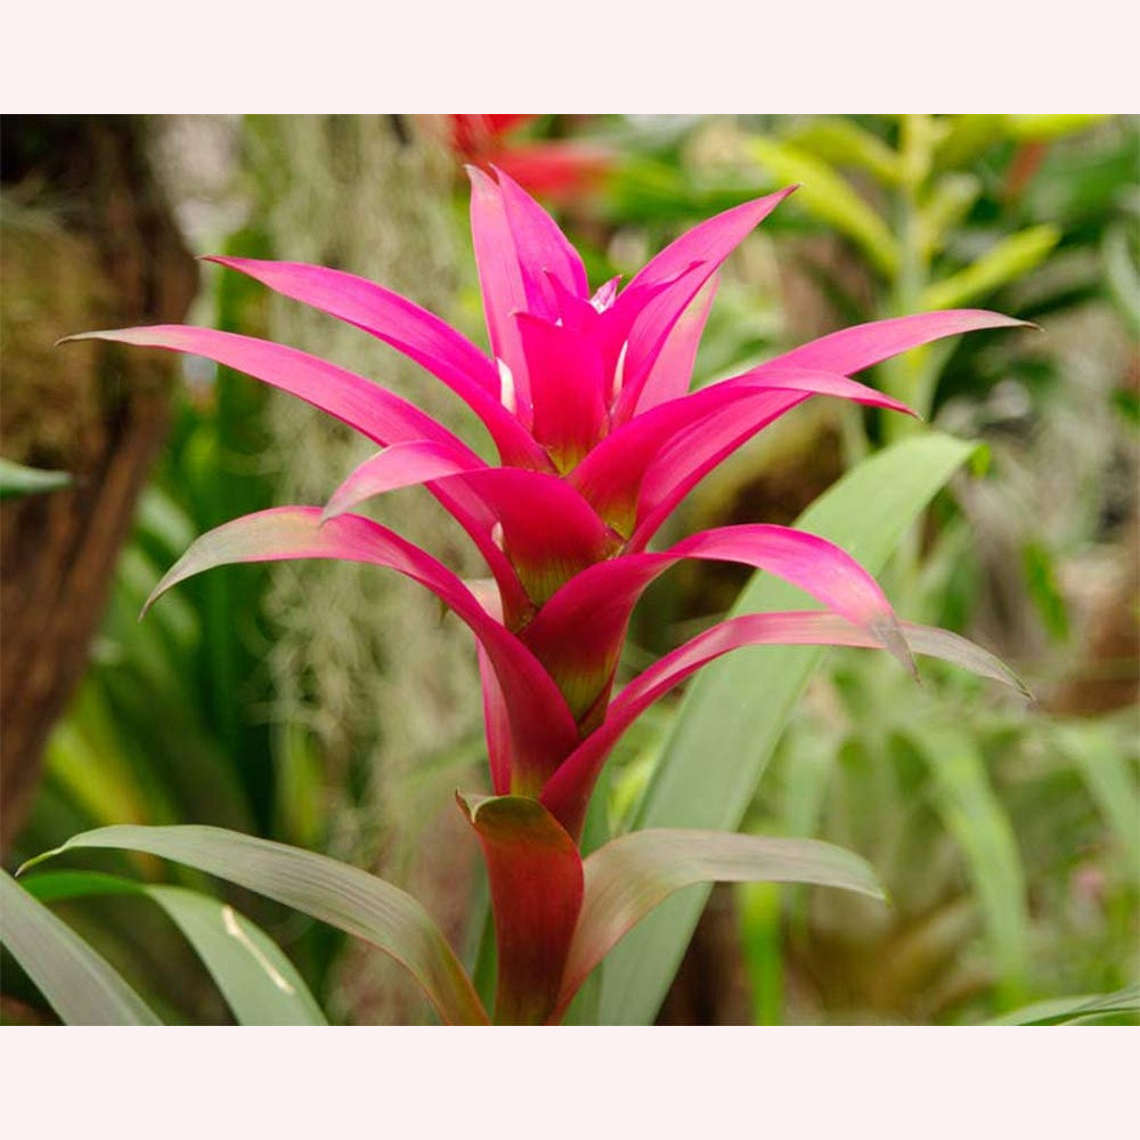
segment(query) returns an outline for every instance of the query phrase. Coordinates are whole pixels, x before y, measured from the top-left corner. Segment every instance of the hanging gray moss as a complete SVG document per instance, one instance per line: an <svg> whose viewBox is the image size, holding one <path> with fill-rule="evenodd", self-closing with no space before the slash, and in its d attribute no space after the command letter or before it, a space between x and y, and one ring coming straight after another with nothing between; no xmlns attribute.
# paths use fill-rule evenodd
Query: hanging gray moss
<svg viewBox="0 0 1140 1140"><path fill-rule="evenodd" d="M285 563L275 568L267 607L278 631L270 662L280 696L274 719L309 733L324 758L329 785L342 788L351 769L370 773L371 788L355 810L348 804L336 813L337 831L328 841L333 853L356 859L377 859L381 872L399 882L422 873L410 860L414 845L450 796L425 795L423 773L452 753L473 760L466 743L479 737L480 709L472 643L467 628L443 614L433 594L381 568L343 563ZM243 126L247 168L255 184L257 220L268 236L275 257L344 269L382 283L447 319L454 314L457 285L457 230L450 200L451 160L420 132L384 116L251 117ZM366 333L276 295L269 302L267 335L371 377L471 439L471 419L457 399L434 378ZM265 461L275 466L279 503L323 503L341 479L376 448L354 432L293 398L276 395L267 418L272 442ZM414 489L385 496L364 509L373 517L434 554L464 577L486 573L469 540L423 489ZM344 1004L353 1020L383 1020L410 1012L391 1009L389 973L370 956L366 978L352 955L346 965ZM457 882L459 898L438 908L463 910L467 889Z"/></svg>

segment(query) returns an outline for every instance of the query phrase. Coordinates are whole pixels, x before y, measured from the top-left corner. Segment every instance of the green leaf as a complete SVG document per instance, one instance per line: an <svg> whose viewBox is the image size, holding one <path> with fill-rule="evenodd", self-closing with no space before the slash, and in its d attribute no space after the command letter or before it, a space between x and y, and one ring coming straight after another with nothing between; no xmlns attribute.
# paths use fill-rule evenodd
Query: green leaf
<svg viewBox="0 0 1140 1140"><path fill-rule="evenodd" d="M48 872L27 878L23 886L41 901L112 894L137 894L147 896L162 908L194 947L241 1025L322 1025L327 1023L317 1003L288 958L265 932L225 903L198 892L179 887L143 884L98 872Z"/></svg>
<svg viewBox="0 0 1140 1140"><path fill-rule="evenodd" d="M883 218L859 196L846 180L824 161L795 146L766 138L751 138L747 144L750 152L779 183L802 183L794 199L795 203L822 221L840 230L861 246L878 268L889 277L898 269L899 253L895 240Z"/></svg>
<svg viewBox="0 0 1140 1140"><path fill-rule="evenodd" d="M1004 116L1007 133L1013 138L1024 141L1049 141L1085 130L1108 117L1102 114L1056 114L1012 115Z"/></svg>
<svg viewBox="0 0 1140 1140"><path fill-rule="evenodd" d="M127 825L102 828L75 836L59 847L30 861L25 868L64 851L83 848L113 848L143 851L186 864L265 895L375 945L405 966L424 990L444 1020L456 1024L486 1024L487 1017L464 970L440 930L420 904L407 893L362 870L315 853L223 829L203 826L144 827Z"/></svg>
<svg viewBox="0 0 1140 1140"><path fill-rule="evenodd" d="M1136 1013L1140 1010L1140 984L1130 986L1110 994L1068 997L1037 1002L992 1020L987 1024L994 1025L1058 1025L1074 1023L1106 1015Z"/></svg>
<svg viewBox="0 0 1140 1140"><path fill-rule="evenodd" d="M795 882L837 887L881 898L886 897L870 866L858 855L822 841L807 839L781 839L714 831L671 829L648 829L617 837L585 860L585 887L580 915L566 964L562 1001L567 1002L597 964L635 926L670 895L684 887L700 883L725 882Z"/></svg>
<svg viewBox="0 0 1140 1140"><path fill-rule="evenodd" d="M1128 223L1120 221L1106 228L1101 247L1105 283L1111 296L1127 322L1134 336L1140 337L1140 272L1130 246Z"/></svg>
<svg viewBox="0 0 1140 1140"><path fill-rule="evenodd" d="M972 736L954 725L931 723L925 719L913 722L904 729L909 740L925 758L937 786L936 804L946 826L964 853L1006 994L1018 993L1027 973L1029 917L1025 874L1011 822L990 781L984 757L979 752Z"/></svg>
<svg viewBox="0 0 1140 1140"><path fill-rule="evenodd" d="M917 239L921 255L926 261L943 247L946 235L962 221L980 194L982 187L980 179L972 174L953 172L941 176L919 208Z"/></svg>
<svg viewBox="0 0 1140 1140"><path fill-rule="evenodd" d="M800 149L838 166L856 166L868 171L885 185L897 184L901 176L899 156L885 142L848 119L817 118L790 134L787 139Z"/></svg>
<svg viewBox="0 0 1140 1140"><path fill-rule="evenodd" d="M636 827L696 827L735 831L741 822L789 714L824 651L814 647L780 647L733 654L707 667L690 688L635 818ZM876 574L925 506L974 451L975 445L930 431L893 445L861 463L807 509L795 525L837 543ZM648 1024L653 1022L709 893L703 886L667 901L624 940L606 962L601 1015L602 1024ZM758 574L737 601L733 614L802 608L806 597L791 586Z"/></svg>
<svg viewBox="0 0 1140 1140"><path fill-rule="evenodd" d="M935 148L934 161L941 168L964 168L979 154L1001 139L1005 131L1005 116L993 114L966 114L950 116L943 120L944 132Z"/></svg>
<svg viewBox="0 0 1140 1140"><path fill-rule="evenodd" d="M67 487L72 483L72 476L66 472L36 469L20 465L9 460L0 458L0 499L23 496L47 492Z"/></svg>
<svg viewBox="0 0 1140 1140"><path fill-rule="evenodd" d="M1044 260L1060 239L1062 232L1055 226L1046 224L1029 228L1002 240L967 267L927 287L920 299L919 308L926 310L956 308L984 297L1001 286L1026 274Z"/></svg>
<svg viewBox="0 0 1140 1140"><path fill-rule="evenodd" d="M1125 856L1135 881L1140 882L1140 792L1110 724L1094 722L1057 725L1054 735L1055 742L1081 773L1089 793L1112 830Z"/></svg>
<svg viewBox="0 0 1140 1140"><path fill-rule="evenodd" d="M111 966L68 926L20 886L6 873L0 870L0 940L5 944L64 1022L71 1025L161 1025L152 1011Z"/></svg>
<svg viewBox="0 0 1140 1140"><path fill-rule="evenodd" d="M609 817L612 797L612 770L607 766L600 775L590 802L579 849L584 857L606 844L610 837ZM563 1025L598 1025L604 964L599 964L576 994L562 1020Z"/></svg>
<svg viewBox="0 0 1140 1140"><path fill-rule="evenodd" d="M1057 579L1056 568L1051 552L1043 543L1031 539L1022 547L1022 563L1028 595L1035 607L1048 635L1055 641L1062 642L1069 637L1068 612L1064 596Z"/></svg>

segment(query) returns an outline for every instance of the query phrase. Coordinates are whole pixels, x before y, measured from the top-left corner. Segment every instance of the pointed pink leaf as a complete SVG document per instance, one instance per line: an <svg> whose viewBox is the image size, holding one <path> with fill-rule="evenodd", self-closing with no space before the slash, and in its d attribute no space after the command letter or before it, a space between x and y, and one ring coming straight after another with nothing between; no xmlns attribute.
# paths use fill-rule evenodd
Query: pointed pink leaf
<svg viewBox="0 0 1140 1140"><path fill-rule="evenodd" d="M515 316L532 383L533 435L550 453L559 469L564 471L575 466L604 433L606 413L602 359L593 338L526 313L520 313Z"/></svg>
<svg viewBox="0 0 1140 1140"><path fill-rule="evenodd" d="M410 439L433 439L460 448L466 447L455 435L410 403L365 378L297 349L247 336L205 328L179 325L157 325L86 333L66 338L66 341L94 339L196 354L241 372L305 400L381 444Z"/></svg>
<svg viewBox="0 0 1140 1140"><path fill-rule="evenodd" d="M553 596L522 634L523 639L555 679L579 721L612 675L633 609L647 585L681 560L691 558L737 562L766 571L794 584L863 629L911 669L910 656L891 607L877 582L845 551L826 540L806 532L772 524L745 524L704 531L689 537L664 552L629 555L596 564L574 577Z"/></svg>
<svg viewBox="0 0 1140 1140"><path fill-rule="evenodd" d="M627 546L631 550L643 549L686 494L710 472L764 428L815 394L835 396L866 405L915 415L905 404L859 382L827 373L799 374L797 369L774 370L738 377L693 394L688 400L723 387L728 394L721 407L707 415L699 424L675 434L646 467L638 492L635 529Z"/></svg>
<svg viewBox="0 0 1140 1140"><path fill-rule="evenodd" d="M322 523L319 507L280 507L235 519L199 537L159 582L147 602L148 607L173 585L216 566L240 562L261 562L303 558L327 558L370 563L394 569L430 589L466 623L484 647L504 690L513 695L508 707L516 779L529 788L571 749L578 733L568 709L552 680L525 646L487 612L456 575L426 553L370 519L346 514Z"/></svg>
<svg viewBox="0 0 1140 1140"><path fill-rule="evenodd" d="M509 715L506 706L504 694L493 665L482 645L478 640L476 646L483 702L484 725L492 787L496 795L509 794L511 779L511 758L512 752ZM504 620L501 595L493 579L468 580L463 582L482 606L496 622Z"/></svg>
<svg viewBox="0 0 1140 1140"><path fill-rule="evenodd" d="M905 351L940 338L988 328L1022 326L1025 322L986 310L946 310L904 316L852 326L807 343L777 357L753 371L761 371L771 368L804 367L850 375Z"/></svg>
<svg viewBox="0 0 1140 1140"><path fill-rule="evenodd" d="M643 414L654 406L683 397L689 390L697 351L716 292L719 278L714 273L674 325L648 373L634 412L635 416Z"/></svg>
<svg viewBox="0 0 1140 1140"><path fill-rule="evenodd" d="M693 483L711 468L699 466L710 455L721 457L721 449L738 445L809 395L830 395L907 412L906 406L876 390L840 375L808 369L788 368L757 375L749 374L713 385L652 408L607 436L568 477L609 524L630 536L640 520L638 501L645 475L663 453L671 452L674 460L661 477L662 495L669 491L668 475L679 481L690 472L684 461L688 453L699 473ZM684 448L671 448L681 438L689 441ZM657 505L651 500L646 509Z"/></svg>
<svg viewBox="0 0 1140 1140"><path fill-rule="evenodd" d="M531 384L519 332L512 314L528 311L528 299L501 190L495 181L479 169L468 165L467 169L472 189L470 207L471 228L487 326L493 354L508 366L515 386L519 420L529 428L532 413Z"/></svg>
<svg viewBox="0 0 1140 1140"><path fill-rule="evenodd" d="M346 513L369 498L392 490L427 483L436 496L464 526L485 558L497 583L507 623L513 628L529 618L533 607L513 566L495 540L494 529L499 520L499 513L483 493L468 481L449 477L466 472L488 469L483 462L466 451L442 442L420 440L394 444L361 463L334 492L324 509L322 518L326 520ZM524 477L533 473L514 468L501 470L518 470Z"/></svg>
<svg viewBox="0 0 1140 1140"><path fill-rule="evenodd" d="M373 282L345 272L306 264L211 256L207 259L245 273L278 293L318 309L355 326L388 343L431 372L463 399L483 422L499 450L503 462L543 469L547 464L523 427L500 401L500 382L497 367L475 345L433 314Z"/></svg>
<svg viewBox="0 0 1140 1140"><path fill-rule="evenodd" d="M361 463L336 489L326 505L322 516L326 519L346 513L369 498L393 490L427 483L466 471L487 468L482 461L446 444L427 439L393 444Z"/></svg>
<svg viewBox="0 0 1140 1140"><path fill-rule="evenodd" d="M363 462L335 491L323 513L325 520L340 516L374 495L431 480L438 488L460 496L479 522L482 550L489 546L495 557L488 559L501 589L508 625L546 600L567 578L613 552L617 539L575 489L553 475L511 467L488 467L477 460L474 464L445 445L425 440L390 447ZM516 598L509 590L521 580L530 598ZM497 563L508 560L507 591Z"/></svg>
<svg viewBox="0 0 1140 1140"><path fill-rule="evenodd" d="M197 354L242 372L311 403L379 443L430 442L472 467L483 466L482 460L452 433L410 403L360 376L287 346L236 334L188 326L164 325L81 334L73 339L97 339ZM498 580L511 621L520 617L529 605L511 565L490 539L494 519L483 502L460 486L446 488L431 484L430 491L472 537Z"/></svg>
<svg viewBox="0 0 1140 1140"><path fill-rule="evenodd" d="M456 797L476 832L483 850L490 886L498 962L498 978L494 1015L497 1024L542 1024L551 1015L558 998L567 954L582 903L583 881L582 860L571 837L537 800L518 796L482 797Z"/></svg>
<svg viewBox="0 0 1140 1140"><path fill-rule="evenodd" d="M670 291L671 312L661 312L656 316L652 335L642 334L641 342L635 349L632 336L626 383L615 411L615 422L623 423L631 416L639 400L641 389L663 341L677 319L708 279L747 235L769 215L796 187L789 187L773 194L745 203L705 221L683 234L642 268L618 297L614 306L615 318L629 330L634 330L645 302L645 290L683 272L695 263L703 263L700 272L688 276L686 288Z"/></svg>
<svg viewBox="0 0 1140 1140"><path fill-rule="evenodd" d="M644 549L664 522L689 492L710 472L758 433L809 398L811 394L791 389L757 390L747 397L729 402L694 425L675 434L645 468L639 485L633 516L636 522L626 546L631 551ZM857 401L874 406L878 401L868 398Z"/></svg>
<svg viewBox="0 0 1140 1140"><path fill-rule="evenodd" d="M560 319L562 326L576 335L592 338L601 345L600 314L592 302L572 293L553 275L547 275L555 298L555 317Z"/></svg>
<svg viewBox="0 0 1140 1140"><path fill-rule="evenodd" d="M649 374L675 326L709 275L709 266L703 262L695 262L674 280L666 284L647 286L645 292L654 291L654 295L646 296L622 344L617 345L622 363L620 373L613 382L614 396L611 415L614 423L623 424L632 417ZM611 354L621 329L621 311L615 307L601 318L608 350Z"/></svg>
<svg viewBox="0 0 1140 1140"><path fill-rule="evenodd" d="M797 187L791 186L766 196L746 202L707 219L684 233L648 262L634 277L624 292L631 293L636 287L658 282L674 276L696 261L711 263L710 273L717 268L751 231L757 227Z"/></svg>
<svg viewBox="0 0 1140 1140"><path fill-rule="evenodd" d="M885 895L870 865L857 854L818 840L773 838L703 830L648 829L617 837L591 854L584 862L584 890L581 911L567 959L560 1000L551 1020L556 1022L588 975L632 928L676 890L701 882L792 882L836 887L883 899Z"/></svg>
<svg viewBox="0 0 1140 1140"><path fill-rule="evenodd" d="M589 296L586 271L579 254L567 239L552 217L505 172L492 167L497 177L531 312L554 320L560 315L550 279L556 280L569 293L584 300Z"/></svg>
<svg viewBox="0 0 1140 1140"><path fill-rule="evenodd" d="M835 645L878 649L882 644L865 630L834 614L810 611L743 615L720 623L659 660L630 683L611 704L603 724L580 744L543 787L541 800L573 835L579 835L592 787L612 747L633 721L649 706L710 661L736 648L764 645ZM1009 684L1028 697L1024 684L997 658L967 640L946 631L900 621L899 627L913 653L943 658L977 674Z"/></svg>
<svg viewBox="0 0 1140 1140"><path fill-rule="evenodd" d="M503 548L535 605L542 605L565 581L591 564L612 555L619 540L573 487L556 476L513 468L484 468L453 477L444 484L459 483L481 498L501 524Z"/></svg>
<svg viewBox="0 0 1140 1140"><path fill-rule="evenodd" d="M506 698L494 667L481 643L477 643L477 654L481 685L485 734L492 787L496 795L509 794L511 782L511 762L512 750L509 716L506 705Z"/></svg>

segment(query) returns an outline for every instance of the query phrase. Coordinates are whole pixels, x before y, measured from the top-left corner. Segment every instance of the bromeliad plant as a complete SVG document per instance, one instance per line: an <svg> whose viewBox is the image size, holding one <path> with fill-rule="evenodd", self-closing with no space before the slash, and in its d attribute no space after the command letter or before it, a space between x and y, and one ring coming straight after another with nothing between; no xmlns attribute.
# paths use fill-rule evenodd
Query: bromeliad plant
<svg viewBox="0 0 1140 1140"><path fill-rule="evenodd" d="M324 507L286 506L239 518L200 537L155 588L149 603L191 575L222 564L300 558L345 559L393 568L432 590L476 635L493 796L458 796L483 849L490 885L499 967L493 1019L501 1023L557 1023L587 976L624 934L674 889L699 881L760 879L822 883L876 894L874 876L858 858L828 844L681 830L649 830L621 836L582 860L579 847L590 795L613 746L643 710L709 661L737 647L771 644L828 644L886 649L912 669L911 653L937 655L992 678L1012 680L1002 663L956 635L898 620L876 582L845 551L809 533L774 525L737 525L696 534L661 552L647 549L665 519L700 478L772 422L815 394L906 412L905 405L850 378L851 374L935 338L1020 323L990 312L963 310L906 316L840 331L720 383L689 393L694 356L724 259L792 190L748 202L692 228L652 260L623 288L613 279L591 293L582 261L550 216L505 173L472 170L471 220L492 356L423 309L368 280L312 265L218 257L215 261L371 333L421 364L465 401L486 427L500 459L492 465L435 420L371 381L284 345L204 328L159 325L78 336L199 354L300 397L365 434L382 448L347 477ZM207 828L109 828L77 837L66 846L122 846L167 855L262 892L379 944L409 967L446 1022L485 1023L487 1013L447 943L415 900L371 875L296 849ZM826 610L752 614L721 622L661 659L614 695L615 674L632 610L648 584L684 558L729 560L768 571L814 595ZM422 484L461 524L486 561L490 578L465 583L439 561L352 508L385 491Z"/></svg>

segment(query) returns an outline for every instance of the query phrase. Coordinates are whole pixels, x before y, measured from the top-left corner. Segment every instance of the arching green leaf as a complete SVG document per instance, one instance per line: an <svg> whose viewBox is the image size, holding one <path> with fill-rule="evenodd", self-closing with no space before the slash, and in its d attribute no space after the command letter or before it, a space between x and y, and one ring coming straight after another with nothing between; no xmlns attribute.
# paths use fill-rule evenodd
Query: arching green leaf
<svg viewBox="0 0 1140 1140"><path fill-rule="evenodd" d="M144 851L186 864L272 898L375 945L403 964L418 982L445 1021L457 1024L486 1024L487 1017L464 970L440 930L420 904L407 893L362 870L312 852L218 828L202 826L143 827L113 826L79 834L58 848L26 863L25 868L67 850L86 848L113 848Z"/></svg>
<svg viewBox="0 0 1140 1140"><path fill-rule="evenodd" d="M159 1019L113 968L76 933L4 872L0 870L0 939L8 948L65 1023L71 1025L159 1025Z"/></svg>
<svg viewBox="0 0 1140 1140"><path fill-rule="evenodd" d="M328 1023L299 974L274 941L258 926L221 901L182 887L145 884L101 873L62 871L32 875L23 882L27 890L42 901L110 894L141 894L151 899L163 909L196 950L241 1025L320 1025Z"/></svg>

